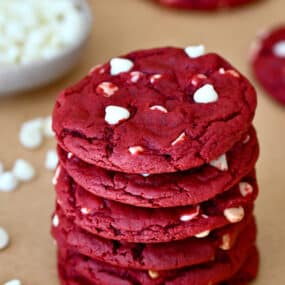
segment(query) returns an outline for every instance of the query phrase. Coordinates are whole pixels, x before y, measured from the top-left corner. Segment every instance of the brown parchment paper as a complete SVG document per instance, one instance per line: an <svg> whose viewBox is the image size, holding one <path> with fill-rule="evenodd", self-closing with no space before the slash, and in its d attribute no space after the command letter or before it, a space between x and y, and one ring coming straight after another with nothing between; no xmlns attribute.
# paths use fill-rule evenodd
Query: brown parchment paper
<svg viewBox="0 0 285 285"><path fill-rule="evenodd" d="M11 168L15 159L21 157L31 161L37 169L37 177L33 182L24 184L14 193L0 193L0 225L8 230L11 236L11 245L7 250L0 252L0 283L15 278L21 279L24 285L57 285L55 247L49 234L50 218L54 204L55 195L51 181L52 174L44 168L45 152L56 144L51 140L47 140L39 150L33 151L26 150L19 144L18 133L21 123L27 119L50 114L57 94L61 89L82 77L94 65L107 60L111 57L136 49L168 45L186 46L192 44L204 43L209 51L217 51L226 57L239 69L253 80L248 63L248 53L249 47L256 34L261 28L285 21L285 0L264 0L257 4L226 12L212 13L184 12L164 9L146 0L95 0L91 2L95 17L94 30L89 44L81 62L73 72L59 82L39 90L13 97L0 98L0 160L4 162L6 168ZM259 96L259 105L255 121L260 140L262 154L257 166L260 188L260 196L257 203L256 211L259 227L258 243L261 251L261 270L256 285L285 285L285 272L284 268L285 250L284 242L285 238L284 216L285 193L284 172L285 150L285 110L267 97L255 81Z"/></svg>

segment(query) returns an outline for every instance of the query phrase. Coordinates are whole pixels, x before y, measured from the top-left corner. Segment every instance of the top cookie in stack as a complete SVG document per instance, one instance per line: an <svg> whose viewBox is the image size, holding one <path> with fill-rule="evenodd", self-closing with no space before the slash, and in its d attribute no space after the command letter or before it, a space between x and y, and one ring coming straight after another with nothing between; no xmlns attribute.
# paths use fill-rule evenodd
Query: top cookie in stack
<svg viewBox="0 0 285 285"><path fill-rule="evenodd" d="M256 92L247 79L217 54L205 54L202 46L184 48L166 48L138 51L119 58L114 58L106 64L95 67L85 79L60 94L56 103L53 116L53 126L57 137L60 162L54 181L57 193L57 203L53 226L53 234L59 245L59 271L63 284L104 284L108 285L127 284L169 284L173 285L236 284L244 284L256 275L258 258L255 247L256 230L253 215L253 205L258 193L254 167L258 157L259 150L256 134L252 124L256 106ZM191 250L187 254L184 249Z"/></svg>

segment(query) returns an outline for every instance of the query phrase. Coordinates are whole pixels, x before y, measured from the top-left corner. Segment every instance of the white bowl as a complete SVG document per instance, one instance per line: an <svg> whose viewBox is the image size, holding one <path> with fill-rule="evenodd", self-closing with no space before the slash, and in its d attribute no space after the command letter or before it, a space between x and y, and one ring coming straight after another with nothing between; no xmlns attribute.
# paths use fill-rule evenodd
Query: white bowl
<svg viewBox="0 0 285 285"><path fill-rule="evenodd" d="M85 45L92 29L92 14L90 6L86 0L71 0L82 7L83 15L83 20L84 22L81 37L79 38L77 43L67 48L51 59L34 61L30 63L21 65L19 64L0 65L0 95L11 95L23 91L25 91L45 85L61 77L73 68L79 60L81 56L81 52Z"/></svg>

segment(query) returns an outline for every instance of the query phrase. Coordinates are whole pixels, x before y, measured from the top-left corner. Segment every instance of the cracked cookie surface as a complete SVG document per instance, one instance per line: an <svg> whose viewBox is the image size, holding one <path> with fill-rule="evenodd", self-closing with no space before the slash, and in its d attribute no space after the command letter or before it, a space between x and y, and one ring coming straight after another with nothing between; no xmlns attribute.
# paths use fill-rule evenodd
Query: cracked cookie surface
<svg viewBox="0 0 285 285"><path fill-rule="evenodd" d="M64 211L65 215L73 219L75 223L81 228L105 238L130 242L138 242L149 243L166 242L174 240L178 240L208 232L208 234L213 230L243 220L245 216L251 213L254 201L256 198L258 191L254 172L249 176L244 178L244 184L237 185L230 190L218 196L211 200L194 206L190 206L170 208L161 208L157 209L149 208L136 207L104 199L94 195L83 189L72 180L62 168L58 177L56 188L58 206Z"/></svg>
<svg viewBox="0 0 285 285"><path fill-rule="evenodd" d="M257 159L259 152L255 131L252 127L242 140L234 145L232 149L227 152L226 156L228 167L228 171L222 171L208 164L206 164L198 168L182 172L154 175L145 175L127 174L120 172L109 171L85 162L81 160L74 155L71 156L61 148L58 148L58 152L62 166L77 183L89 192L101 197L119 202L136 206L153 208L182 206L196 204L211 199L232 187L252 170Z"/></svg>
<svg viewBox="0 0 285 285"><path fill-rule="evenodd" d="M256 94L254 89L247 79L235 70L227 61L215 54L208 54L195 58L190 58L184 49L174 48L161 48L134 52L119 58L113 59L109 62L94 69L89 75L76 85L67 89L58 96L53 115L53 126L59 143L62 148L86 162L108 169L128 173L157 173L174 172L200 166L210 162L226 152L238 141L243 137L250 127L254 115L256 104Z"/></svg>
<svg viewBox="0 0 285 285"><path fill-rule="evenodd" d="M230 250L241 236L246 232L246 228L255 228L253 216L249 216L242 222L212 232L208 237L202 238L191 238L179 241L167 243L148 244L138 243L131 243L109 240L91 234L81 229L72 223L64 214L62 210L58 209L56 213L59 218L59 226L54 226L52 229L53 236L60 248L68 248L85 256L117 266L121 267L137 269L151 269L157 271L175 269L213 261L220 252ZM192 254L185 254L185 252L190 253Z"/></svg>

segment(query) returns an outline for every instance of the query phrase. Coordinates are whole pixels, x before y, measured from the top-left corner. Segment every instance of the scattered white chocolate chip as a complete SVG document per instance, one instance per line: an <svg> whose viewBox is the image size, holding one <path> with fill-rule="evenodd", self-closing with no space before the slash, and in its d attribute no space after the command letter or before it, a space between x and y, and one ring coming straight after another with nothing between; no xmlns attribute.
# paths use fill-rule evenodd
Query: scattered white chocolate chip
<svg viewBox="0 0 285 285"><path fill-rule="evenodd" d="M14 279L9 281L5 283L3 284L5 285L21 285L22 284L20 280L16 279Z"/></svg>
<svg viewBox="0 0 285 285"><path fill-rule="evenodd" d="M137 83L142 75L142 73L138 71L134 71L130 73L130 81L133 83Z"/></svg>
<svg viewBox="0 0 285 285"><path fill-rule="evenodd" d="M9 244L9 236L7 232L4 228L0 227L0 251L6 248L7 248L7 247Z"/></svg>
<svg viewBox="0 0 285 285"><path fill-rule="evenodd" d="M0 164L0 174L3 172L4 168L4 167L1 161Z"/></svg>
<svg viewBox="0 0 285 285"><path fill-rule="evenodd" d="M106 97L110 97L114 95L119 89L118 86L117 86L111 82L102 82L97 86L96 91L98 94L102 94Z"/></svg>
<svg viewBox="0 0 285 285"><path fill-rule="evenodd" d="M149 177L151 175L147 173L142 173L144 174L140 174L144 177Z"/></svg>
<svg viewBox="0 0 285 285"><path fill-rule="evenodd" d="M144 148L140 146L132 146L134 147L129 147L129 152L133 155L137 155L135 154L142 153L144 150Z"/></svg>
<svg viewBox="0 0 285 285"><path fill-rule="evenodd" d="M110 60L111 71L111 75L115 76L121 73L130 71L133 67L134 65L132 61L127 59L121 58L114 58Z"/></svg>
<svg viewBox="0 0 285 285"><path fill-rule="evenodd" d="M35 170L33 166L30 163L23 159L17 159L14 164L13 170L12 171L15 177L20 181L27 181L32 180L35 176Z"/></svg>
<svg viewBox="0 0 285 285"><path fill-rule="evenodd" d="M130 116L130 112L125 108L117 106L107 106L105 110L105 120L108 124L112 125L116 125L117 124L121 121L123 120L127 120Z"/></svg>
<svg viewBox="0 0 285 285"><path fill-rule="evenodd" d="M284 58L285 56L285 40L283 41L281 41L277 43L273 46L273 52L275 55L275 56Z"/></svg>
<svg viewBox="0 0 285 285"><path fill-rule="evenodd" d="M59 218L57 214L55 214L52 220L52 223L54 227L58 227L60 222Z"/></svg>
<svg viewBox="0 0 285 285"><path fill-rule="evenodd" d="M200 213L200 206L197 206L194 211L185 214L180 217L180 221L184 222L188 222L196 218Z"/></svg>
<svg viewBox="0 0 285 285"><path fill-rule="evenodd" d="M211 161L210 164L212 166L222 171L226 171L228 170L228 166L226 154L224 154L222 155L215 160Z"/></svg>
<svg viewBox="0 0 285 285"><path fill-rule="evenodd" d="M81 212L83 215L87 215L91 212L90 211L89 209L84 207L85 208L81 208Z"/></svg>
<svg viewBox="0 0 285 285"><path fill-rule="evenodd" d="M233 208L228 208L224 210L224 215L229 222L232 223L237 223L241 221L244 217L245 213L244 208L240 206L241 207Z"/></svg>
<svg viewBox="0 0 285 285"><path fill-rule="evenodd" d="M70 159L73 157L73 153L69 152L68 151L67 158Z"/></svg>
<svg viewBox="0 0 285 285"><path fill-rule="evenodd" d="M23 146L30 149L34 149L39 147L42 144L43 140L43 130L42 132L44 120L40 118L36 118L36 119L26 122L22 125L19 136L20 141Z"/></svg>
<svg viewBox="0 0 285 285"><path fill-rule="evenodd" d="M53 150L48 150L46 156L45 163L45 167L49 170L55 170L57 166L58 162L58 156L56 150L52 149Z"/></svg>
<svg viewBox="0 0 285 285"><path fill-rule="evenodd" d="M61 171L61 169L60 165L59 165L56 170L54 176L52 180L53 185L56 185L58 181L59 176Z"/></svg>
<svg viewBox="0 0 285 285"><path fill-rule="evenodd" d="M153 84L158 80L162 78L162 75L160 74L155 74L151 76L150 79L151 84Z"/></svg>
<svg viewBox="0 0 285 285"><path fill-rule="evenodd" d="M52 129L52 120L51 116L47 116L49 117L44 118L43 125L43 132L44 136L49 138L54 137L55 134L54 133Z"/></svg>
<svg viewBox="0 0 285 285"><path fill-rule="evenodd" d="M205 84L205 85L199 88L194 94L193 98L196 103L200 103L204 104L216 102L218 99L218 95L213 86L214 85L209 84Z"/></svg>
<svg viewBox="0 0 285 285"><path fill-rule="evenodd" d="M186 137L186 136L185 132L181 133L171 144L173 146L174 146L180 142L184 141Z"/></svg>
<svg viewBox="0 0 285 285"><path fill-rule="evenodd" d="M208 236L209 236L210 232L210 230L206 230L208 231L204 231L200 233L195 235L196 238L204 238Z"/></svg>
<svg viewBox="0 0 285 285"><path fill-rule="evenodd" d="M231 242L230 235L228 234L226 234L222 236L222 242L220 246L218 247L221 249L225 251L230 250L231 248Z"/></svg>
<svg viewBox="0 0 285 285"><path fill-rule="evenodd" d="M11 192L15 190L17 188L18 184L18 180L12 172L2 172L4 173L0 174L0 192Z"/></svg>
<svg viewBox="0 0 285 285"><path fill-rule="evenodd" d="M196 58L201 56L205 54L205 46L201 45L196 45L198 46L189 46L185 48L185 53L191 58Z"/></svg>
<svg viewBox="0 0 285 285"><path fill-rule="evenodd" d="M151 106L150 109L150 110L155 111L159 111L164 113L168 113L168 110L164 107L160 105L153 105L155 106Z"/></svg>
<svg viewBox="0 0 285 285"><path fill-rule="evenodd" d="M253 193L253 189L252 185L248 184L250 183L244 182L240 182L239 185L239 189L242 196L245 197Z"/></svg>
<svg viewBox="0 0 285 285"><path fill-rule="evenodd" d="M159 277L159 273L157 271L149 270L148 271L149 276L153 279L157 279Z"/></svg>

